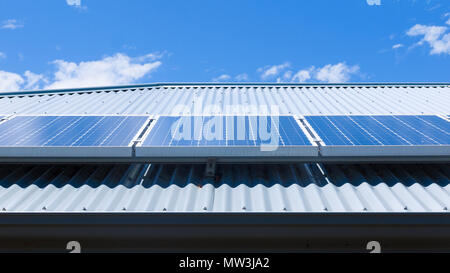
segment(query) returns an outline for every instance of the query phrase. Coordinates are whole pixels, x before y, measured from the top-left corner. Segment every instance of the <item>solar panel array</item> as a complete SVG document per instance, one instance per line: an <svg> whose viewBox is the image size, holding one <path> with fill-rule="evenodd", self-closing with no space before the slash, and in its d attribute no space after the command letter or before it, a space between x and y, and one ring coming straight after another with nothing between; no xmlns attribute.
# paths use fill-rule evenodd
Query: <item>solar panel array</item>
<svg viewBox="0 0 450 273"><path fill-rule="evenodd" d="M306 119L314 129L326 145L348 145L352 146L363 145L405 145L409 146L416 145L450 145L450 122L436 116L307 116Z"/></svg>
<svg viewBox="0 0 450 273"><path fill-rule="evenodd" d="M283 146L310 146L312 145L293 117L289 116L281 116L276 118L268 117L245 116L199 117L173 117L165 116L159 118L144 142L142 146L167 146L172 147L187 146L191 147L218 146L258 146L264 143L270 142L272 138L276 138L276 145Z"/></svg>
<svg viewBox="0 0 450 273"><path fill-rule="evenodd" d="M17 157L116 157L155 158L170 158L183 157L189 160L196 158L247 157L270 158L288 157L307 158L337 156L392 156L450 156L450 121L444 116L433 116L429 115L415 116L406 115L398 116L377 115L367 116L354 115L352 116L306 116L301 122L292 116L267 117L262 116L164 116L153 118L149 124L150 117L144 116L15 116L0 123L0 158ZM272 145L270 150L266 145Z"/></svg>
<svg viewBox="0 0 450 273"><path fill-rule="evenodd" d="M79 147L86 146L97 147L128 146L133 138L144 124L148 117L98 116L17 116L0 125L0 146L17 147Z"/></svg>

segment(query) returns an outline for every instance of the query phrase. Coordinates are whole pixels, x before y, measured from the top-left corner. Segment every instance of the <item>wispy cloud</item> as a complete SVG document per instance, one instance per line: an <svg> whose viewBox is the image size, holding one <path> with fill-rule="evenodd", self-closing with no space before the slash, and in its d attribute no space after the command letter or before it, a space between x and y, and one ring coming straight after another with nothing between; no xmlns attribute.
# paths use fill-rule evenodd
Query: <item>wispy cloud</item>
<svg viewBox="0 0 450 273"><path fill-rule="evenodd" d="M212 79L213 82L217 82L226 81L231 79L231 76L227 74L223 74L217 77Z"/></svg>
<svg viewBox="0 0 450 273"><path fill-rule="evenodd" d="M3 21L0 26L0 28L5 29L12 29L12 30L23 27L24 25L24 24L15 19L9 19L4 21Z"/></svg>
<svg viewBox="0 0 450 273"><path fill-rule="evenodd" d="M218 76L211 79L212 82L229 82L236 81L241 82L248 81L249 79L249 75L246 73L242 73L235 76L227 74L221 74Z"/></svg>
<svg viewBox="0 0 450 273"><path fill-rule="evenodd" d="M427 44L431 47L430 55L439 54L450 54L450 33L447 26L425 25L420 24L416 24L407 31L406 34L411 37L422 36L422 39L415 45L422 45ZM450 19L445 23L450 25Z"/></svg>
<svg viewBox="0 0 450 273"><path fill-rule="evenodd" d="M14 91L26 89L34 89L47 88L52 89L61 88L84 87L112 85L117 85L133 83L157 70L163 63L159 60L154 60L140 61L142 57L133 58L123 54L119 53L112 56L108 56L98 60L81 62L77 63L64 60L56 60L52 62L56 70L50 75L39 74L27 71L22 75L5 71L0 71L0 91Z"/></svg>
<svg viewBox="0 0 450 273"><path fill-rule="evenodd" d="M24 77L25 79L23 88L27 90L38 89L39 89L41 84L46 84L49 82L48 81L43 74L38 74L28 71L27 70L24 74Z"/></svg>
<svg viewBox="0 0 450 273"><path fill-rule="evenodd" d="M21 88L25 81L24 80L19 74L14 73L0 70L0 91L8 91L17 90L21 89Z"/></svg>
<svg viewBox="0 0 450 273"><path fill-rule="evenodd" d="M66 3L71 6L81 6L81 0L66 0Z"/></svg>
<svg viewBox="0 0 450 273"><path fill-rule="evenodd" d="M247 73L243 73L238 75L234 78L238 81L248 81L249 77Z"/></svg>
<svg viewBox="0 0 450 273"><path fill-rule="evenodd" d="M163 63L160 61L152 61L144 63L134 62L132 58L124 54L119 54L112 56L106 57L100 60L83 62L78 63L61 60L57 60L52 63L56 65L57 70L54 74L54 79L51 84L47 85L46 88L58 88L81 87L107 85L118 85L131 83L143 77L156 70Z"/></svg>
<svg viewBox="0 0 450 273"><path fill-rule="evenodd" d="M83 6L81 2L81 0L66 0L67 5L74 7L78 9L87 9L87 6Z"/></svg>
<svg viewBox="0 0 450 273"><path fill-rule="evenodd" d="M381 0L366 0L366 3L371 6L375 5L376 6L380 6L381 4Z"/></svg>
<svg viewBox="0 0 450 273"><path fill-rule="evenodd" d="M290 64L289 62L285 62L285 63L277 65L267 66L260 68L257 71L261 73L261 79L266 80L272 78L277 77L282 71L290 66Z"/></svg>
<svg viewBox="0 0 450 273"><path fill-rule="evenodd" d="M151 53L135 58L136 61L140 62L153 61L158 60L162 58L169 53L166 52L168 51L165 51L161 52L155 52Z"/></svg>
<svg viewBox="0 0 450 273"><path fill-rule="evenodd" d="M349 81L352 75L358 73L360 68L357 65L353 66L349 66L342 62L334 65L329 64L321 68L317 69L315 77L319 81L331 83L340 83Z"/></svg>
<svg viewBox="0 0 450 273"><path fill-rule="evenodd" d="M392 49L396 49L400 48L404 46L403 44L396 44L392 46Z"/></svg>
<svg viewBox="0 0 450 273"><path fill-rule="evenodd" d="M276 78L276 82L296 82L300 83L316 81L317 82L340 83L349 81L353 75L358 74L360 69L358 65L351 66L347 65L344 61L336 64L328 64L322 67L317 67L317 68L313 66L309 68L299 70L296 72L284 69L289 66L270 66L269 69L275 70L274 67L277 69L276 74L272 73L271 75L280 75ZM262 71L258 69L259 72L266 72L267 70Z"/></svg>
<svg viewBox="0 0 450 273"><path fill-rule="evenodd" d="M292 77L291 81L296 82L302 83L307 81L311 79L312 78L313 68L312 69L304 70L300 70Z"/></svg>

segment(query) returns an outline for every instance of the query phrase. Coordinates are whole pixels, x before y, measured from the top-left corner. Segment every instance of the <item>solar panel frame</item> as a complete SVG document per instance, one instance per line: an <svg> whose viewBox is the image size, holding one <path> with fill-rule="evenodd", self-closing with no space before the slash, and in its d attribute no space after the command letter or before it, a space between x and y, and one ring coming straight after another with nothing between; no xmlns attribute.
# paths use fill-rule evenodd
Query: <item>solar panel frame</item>
<svg viewBox="0 0 450 273"><path fill-rule="evenodd" d="M148 121L148 116L142 116L138 119L132 119L139 116L59 116L43 116L22 115L13 117L4 123L0 124L0 130L2 125L13 126L15 117L17 121L22 118L45 118L50 120L52 117L56 117L60 118L65 117L79 118L80 121L88 117L105 118L105 120L115 120L111 117L121 118L121 123L109 131L105 129L105 124L101 124L97 127L90 127L90 129L94 129L99 131L100 135L105 136L104 140L101 145L94 144L90 145L76 144L77 139L74 145L64 145L55 143L51 146L48 142L52 142L52 139L57 139L57 135L52 138L47 139L48 145L40 143L30 145L30 143L20 144L20 140L16 145L8 145L0 142L0 158L8 160L16 158L97 158L105 157L104 158L130 157L133 155L132 144L134 140ZM121 132L127 134L125 138L118 140L123 142L119 145L112 145L104 144L104 142L118 137L114 133L117 129ZM129 117L134 121L133 128L127 128ZM0 133L0 141L4 135L7 139L8 132L4 134ZM66 126L58 135L63 133L71 126ZM23 132L27 134L27 128L24 128ZM66 139L63 134L60 139ZM79 140L86 136L82 135ZM28 132L30 134L36 133L34 132ZM71 135L73 141L74 137Z"/></svg>
<svg viewBox="0 0 450 273"><path fill-rule="evenodd" d="M319 126L313 122L311 117L337 117L339 116L304 116L309 126L315 130L321 141L320 154L324 157L355 157L359 158L366 157L387 157L392 158L395 160L401 160L401 157L409 157L410 161L414 157L430 158L435 157L450 158L450 145L446 144L439 144L435 143L434 145L426 144L415 144L407 141L403 144L397 144L391 145L380 143L376 145L355 145L355 143L351 143L353 139L352 138L342 141L345 144L340 144L330 143L330 140L325 137ZM445 122L446 120L438 116L430 115L395 115L395 117L400 117L402 119L406 117L435 117ZM340 117L352 117L353 119L356 117L394 117L390 115L375 115L369 116L351 115L347 116L341 115ZM397 159L392 157L400 157Z"/></svg>
<svg viewBox="0 0 450 273"><path fill-rule="evenodd" d="M293 158L313 158L318 156L318 146L307 137L307 133L299 125L296 118L292 116L281 116L292 118L292 121L295 121L295 128L304 135L305 145L298 145L278 146L274 151L262 150L260 145L231 145L227 146L222 144L213 146L209 145L193 146L188 146L148 145L148 138L151 137L151 133L147 132L146 136L140 144L135 147L136 157L141 158L156 159L158 160L170 158L175 158L179 161L193 161L202 160L205 158L235 159L244 158L257 158L261 161L271 161L282 157ZM157 130L158 121L167 116L156 116L152 130ZM221 116L225 118L229 116Z"/></svg>

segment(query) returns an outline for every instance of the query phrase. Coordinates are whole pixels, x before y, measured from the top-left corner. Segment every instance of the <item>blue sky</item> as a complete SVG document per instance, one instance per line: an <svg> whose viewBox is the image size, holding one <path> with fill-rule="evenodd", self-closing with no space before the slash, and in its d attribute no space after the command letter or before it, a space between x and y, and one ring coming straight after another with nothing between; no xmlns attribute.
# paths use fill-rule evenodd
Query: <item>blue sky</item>
<svg viewBox="0 0 450 273"><path fill-rule="evenodd" d="M450 82L450 0L320 0L310 1L288 0L164 0L159 1L139 0L128 1L116 0L60 0L44 1L22 0L0 0L0 91L12 90L113 85L154 82L398 82Z"/></svg>

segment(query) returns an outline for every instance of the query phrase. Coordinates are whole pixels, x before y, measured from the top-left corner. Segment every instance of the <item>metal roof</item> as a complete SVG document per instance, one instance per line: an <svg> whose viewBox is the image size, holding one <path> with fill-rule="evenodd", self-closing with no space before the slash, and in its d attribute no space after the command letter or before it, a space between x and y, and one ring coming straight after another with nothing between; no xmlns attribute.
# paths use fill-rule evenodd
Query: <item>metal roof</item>
<svg viewBox="0 0 450 273"><path fill-rule="evenodd" d="M0 211L6 212L239 212L402 212L447 212L450 205L450 164L396 165L392 164L356 165L315 164L306 163L265 165L251 164L219 164L214 179L205 177L205 165L144 164L90 164L84 165L62 164L43 165L35 164L0 165ZM188 84L168 83L143 85L59 90L31 91L0 94L0 116L23 115L168 115L191 114L223 115L230 114L260 114L259 106L278 106L281 115L425 114L440 115L449 115L450 103L450 84ZM188 106L178 112L176 106Z"/></svg>
<svg viewBox="0 0 450 273"><path fill-rule="evenodd" d="M205 177L205 165L196 164L113 164L91 165L16 165L0 165L0 213L17 212L162 212L237 212L241 213L252 212L318 212L322 213L343 212L367 213L374 212L447 212L450 205L450 164L395 165L376 164L372 165L298 164L253 165L249 164L219 164L215 178Z"/></svg>
<svg viewBox="0 0 450 273"><path fill-rule="evenodd" d="M450 107L450 87L449 83L433 84L208 84L198 84L169 83L165 84L145 84L141 85L76 89L32 91L8 93L0 93L0 115L12 115L16 114L31 115L178 115L186 111L195 114L198 109L209 115L226 114L257 114L261 111L254 106L278 106L281 115L318 115L327 114L331 115L372 114L437 114L448 115ZM188 108L175 112L176 106L186 106ZM207 105L218 106L204 110ZM198 104L202 108L195 108Z"/></svg>

